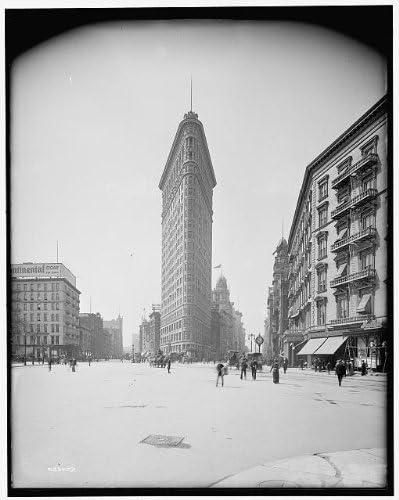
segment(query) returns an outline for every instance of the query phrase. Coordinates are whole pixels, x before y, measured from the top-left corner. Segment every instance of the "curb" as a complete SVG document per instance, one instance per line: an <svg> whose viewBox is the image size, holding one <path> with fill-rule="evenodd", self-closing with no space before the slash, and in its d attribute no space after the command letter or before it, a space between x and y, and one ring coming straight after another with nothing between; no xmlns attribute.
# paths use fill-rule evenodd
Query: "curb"
<svg viewBox="0 0 399 500"><path fill-rule="evenodd" d="M386 464L386 449L362 449L329 453L319 453L311 455L305 455L276 461L260 465L230 476L210 485L211 488L368 488L381 489L387 487Z"/></svg>

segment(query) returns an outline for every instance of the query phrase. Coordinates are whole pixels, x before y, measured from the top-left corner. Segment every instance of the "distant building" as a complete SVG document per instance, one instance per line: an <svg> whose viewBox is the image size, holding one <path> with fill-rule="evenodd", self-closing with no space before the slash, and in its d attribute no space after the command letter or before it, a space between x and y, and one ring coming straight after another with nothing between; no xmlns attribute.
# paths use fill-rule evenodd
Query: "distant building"
<svg viewBox="0 0 399 500"><path fill-rule="evenodd" d="M139 328L139 345L140 351L145 357L157 355L160 349L160 344L161 306L158 304L152 304L152 312L149 314L149 318L143 317L142 322Z"/></svg>
<svg viewBox="0 0 399 500"><path fill-rule="evenodd" d="M79 316L80 325L82 326L90 332L91 340L91 352L93 357L96 358L102 359L111 357L111 335L103 326L103 319L100 313L81 313Z"/></svg>
<svg viewBox="0 0 399 500"><path fill-rule="evenodd" d="M123 356L123 318L119 314L117 318L112 320L103 320L103 327L108 331L111 336L111 357L115 358L119 358Z"/></svg>
<svg viewBox="0 0 399 500"><path fill-rule="evenodd" d="M79 323L79 340L80 352L83 357L91 357L93 353L92 352L92 333L90 329L80 322Z"/></svg>
<svg viewBox="0 0 399 500"><path fill-rule="evenodd" d="M357 366L365 359L371 367L382 370L386 359L386 349L392 349L392 340L387 334L387 242L388 230L387 221L388 199L387 168L387 104L385 96L314 160L306 169L289 237L288 248L290 265L289 274L289 327L284 344L284 353L291 353L291 334L300 337L303 343L294 350L310 364L315 357L333 360L338 357L353 357Z"/></svg>
<svg viewBox="0 0 399 500"><path fill-rule="evenodd" d="M185 353L195 359L209 358L211 349L211 295L212 247L212 205L213 189L216 185L216 181L203 126L196 113L189 111L180 123L159 184L162 194L162 276L161 349L167 353Z"/></svg>
<svg viewBox="0 0 399 500"><path fill-rule="evenodd" d="M212 293L212 346L213 350L211 358L216 359L225 359L228 355L228 351L236 351L243 352L245 345L245 330L242 321L242 313L238 311L234 308L234 303L230 301L230 292L227 286L227 282L225 276L220 276Z"/></svg>
<svg viewBox="0 0 399 500"><path fill-rule="evenodd" d="M80 292L76 287L76 278L62 263L24 263L11 265L11 325L12 355L25 356L36 359L49 356L56 357L63 355L70 357L79 355L79 326L78 322L79 310L79 298Z"/></svg>

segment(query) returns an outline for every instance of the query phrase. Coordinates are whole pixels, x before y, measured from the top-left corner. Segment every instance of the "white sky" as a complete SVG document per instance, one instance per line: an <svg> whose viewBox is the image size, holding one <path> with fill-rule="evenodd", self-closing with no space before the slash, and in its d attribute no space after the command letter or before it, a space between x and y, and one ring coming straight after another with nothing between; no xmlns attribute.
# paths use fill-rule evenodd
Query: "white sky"
<svg viewBox="0 0 399 500"><path fill-rule="evenodd" d="M164 22L119 23L97 25L68 33L30 51L19 59L12 72L11 141L12 262L56 262L56 241L59 240L59 258L77 277L77 286L81 293L81 312L88 312L91 296L92 312L100 312L105 320L124 315L124 346L131 346L131 333L137 333L144 307L149 312L152 303L160 302L161 230L161 195L158 184L178 126L190 106L190 75L193 79L193 108L203 122L218 185L214 191L213 265L222 264L234 303L239 303L247 333L262 333L266 310L267 287L271 285L274 248L281 237L282 220L287 238L306 165L386 93L385 62L377 53L341 35L312 26L286 23L236 22ZM213 285L220 274L214 270Z"/></svg>

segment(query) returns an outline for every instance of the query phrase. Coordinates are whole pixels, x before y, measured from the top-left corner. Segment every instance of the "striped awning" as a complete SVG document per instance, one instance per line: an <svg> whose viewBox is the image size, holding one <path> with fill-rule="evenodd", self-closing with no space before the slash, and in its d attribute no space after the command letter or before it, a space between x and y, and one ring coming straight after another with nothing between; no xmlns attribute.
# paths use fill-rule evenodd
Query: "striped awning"
<svg viewBox="0 0 399 500"><path fill-rule="evenodd" d="M315 338L309 339L305 345L297 354L298 355L310 355L314 354L327 339L327 337L324 337L320 338Z"/></svg>
<svg viewBox="0 0 399 500"><path fill-rule="evenodd" d="M324 343L319 347L315 353L317 355L333 355L342 345L347 339L347 337L337 336L335 337L328 337Z"/></svg>

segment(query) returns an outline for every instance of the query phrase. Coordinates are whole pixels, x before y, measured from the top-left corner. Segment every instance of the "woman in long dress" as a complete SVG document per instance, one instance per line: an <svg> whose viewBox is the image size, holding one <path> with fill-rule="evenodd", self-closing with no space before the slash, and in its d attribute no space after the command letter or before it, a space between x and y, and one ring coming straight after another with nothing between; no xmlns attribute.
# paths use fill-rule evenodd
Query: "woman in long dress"
<svg viewBox="0 0 399 500"><path fill-rule="evenodd" d="M273 383L277 384L278 382L279 384L279 368L280 368L278 360L275 359L271 367L271 371L273 375Z"/></svg>

